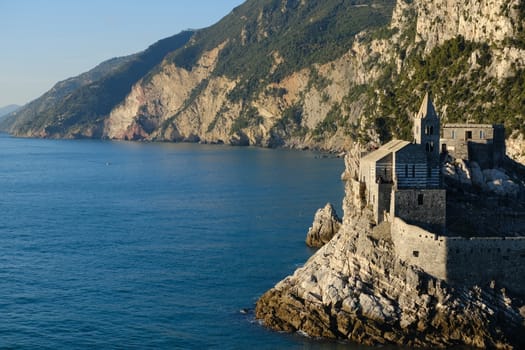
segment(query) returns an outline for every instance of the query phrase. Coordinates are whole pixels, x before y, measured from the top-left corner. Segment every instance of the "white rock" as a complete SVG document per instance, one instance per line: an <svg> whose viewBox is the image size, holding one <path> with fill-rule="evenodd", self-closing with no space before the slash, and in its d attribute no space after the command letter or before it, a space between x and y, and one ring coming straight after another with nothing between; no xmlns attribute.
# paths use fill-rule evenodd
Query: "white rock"
<svg viewBox="0 0 525 350"><path fill-rule="evenodd" d="M346 311L351 313L355 313L357 311L358 307L358 303L356 299L354 298L352 298L348 297L350 298L345 298L342 303L342 309Z"/></svg>
<svg viewBox="0 0 525 350"><path fill-rule="evenodd" d="M463 159L459 159L457 160L456 161L456 172L458 179L462 184L469 185L471 184L471 176L469 167L468 167Z"/></svg>
<svg viewBox="0 0 525 350"><path fill-rule="evenodd" d="M383 314L381 306L378 301L373 295L369 295L362 292L359 297L359 303L361 308L361 312L369 318L379 321L385 322L385 315Z"/></svg>
<svg viewBox="0 0 525 350"><path fill-rule="evenodd" d="M306 245L313 247L320 247L327 243L339 231L341 224L341 220L338 216L332 204L328 203L324 207L318 210L315 215L312 227L309 228L306 239Z"/></svg>

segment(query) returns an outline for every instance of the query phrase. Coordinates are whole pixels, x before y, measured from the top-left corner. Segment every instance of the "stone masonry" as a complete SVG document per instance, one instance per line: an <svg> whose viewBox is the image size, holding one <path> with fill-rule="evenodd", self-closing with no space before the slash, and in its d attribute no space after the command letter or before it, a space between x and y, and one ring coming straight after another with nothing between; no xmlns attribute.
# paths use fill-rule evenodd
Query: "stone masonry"
<svg viewBox="0 0 525 350"><path fill-rule="evenodd" d="M413 143L395 139L360 159L358 176L354 177L354 188L359 188L359 195L354 198L356 207L369 207L374 212L372 225L389 224L395 252L400 259L452 284L465 285L487 285L494 281L521 295L525 295L525 237L454 237L447 235L446 228L446 190L442 187L440 151L467 161L475 161L483 168L490 168L502 164L505 153L504 128L500 125L446 124L440 134L440 122L428 93L415 117Z"/></svg>

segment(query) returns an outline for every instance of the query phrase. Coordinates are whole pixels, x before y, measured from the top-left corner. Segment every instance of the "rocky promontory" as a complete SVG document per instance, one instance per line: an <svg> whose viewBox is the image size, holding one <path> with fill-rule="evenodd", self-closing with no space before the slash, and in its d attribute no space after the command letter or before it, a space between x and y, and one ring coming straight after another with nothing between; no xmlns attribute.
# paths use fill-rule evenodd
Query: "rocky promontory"
<svg viewBox="0 0 525 350"><path fill-rule="evenodd" d="M517 349L525 347L525 339L521 336L525 330L525 306L521 300L508 294L506 290L494 283L488 285L469 287L451 286L402 261L395 255L390 235L389 225L383 224L376 226L371 225L372 214L370 209L354 207L352 183L347 181L343 208L344 212L343 223L338 233L312 256L304 265L263 295L257 302L256 315L267 327L280 331L305 333L312 337L322 337L348 340L370 345L383 344L396 344L413 347L445 347L461 345L483 348Z"/></svg>
<svg viewBox="0 0 525 350"><path fill-rule="evenodd" d="M312 227L309 228L306 239L306 244L311 247L321 247L331 240L334 235L338 232L341 226L341 220L338 216L335 209L331 203L327 203L324 208L319 209L315 215Z"/></svg>

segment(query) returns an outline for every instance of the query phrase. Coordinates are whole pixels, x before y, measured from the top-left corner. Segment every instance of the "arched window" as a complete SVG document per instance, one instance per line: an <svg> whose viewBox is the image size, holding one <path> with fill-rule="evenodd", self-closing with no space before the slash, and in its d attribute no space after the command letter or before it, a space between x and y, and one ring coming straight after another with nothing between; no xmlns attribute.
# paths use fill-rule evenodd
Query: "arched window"
<svg viewBox="0 0 525 350"><path fill-rule="evenodd" d="M434 130L433 126L430 126L429 131L429 135L433 135Z"/></svg>

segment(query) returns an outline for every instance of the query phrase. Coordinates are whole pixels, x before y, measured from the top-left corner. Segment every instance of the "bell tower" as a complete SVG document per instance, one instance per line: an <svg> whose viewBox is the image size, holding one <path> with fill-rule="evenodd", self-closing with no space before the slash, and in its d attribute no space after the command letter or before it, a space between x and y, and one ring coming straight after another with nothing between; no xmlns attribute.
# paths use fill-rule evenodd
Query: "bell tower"
<svg viewBox="0 0 525 350"><path fill-rule="evenodd" d="M426 153L428 162L431 167L439 166L440 140L440 120L436 112L429 92L427 92L424 98L418 113L415 116L413 134L415 143L422 145Z"/></svg>

